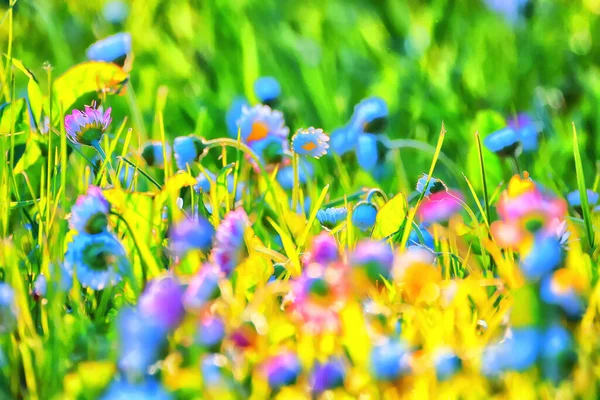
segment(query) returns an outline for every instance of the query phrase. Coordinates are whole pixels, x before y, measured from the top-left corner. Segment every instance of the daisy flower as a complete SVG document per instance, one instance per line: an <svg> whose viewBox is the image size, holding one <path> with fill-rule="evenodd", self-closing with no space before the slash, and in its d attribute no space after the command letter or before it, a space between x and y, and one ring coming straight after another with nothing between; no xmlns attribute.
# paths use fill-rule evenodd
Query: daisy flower
<svg viewBox="0 0 600 400"><path fill-rule="evenodd" d="M82 286L97 290L116 285L121 279L122 274L129 273L129 263L127 259L125 250L117 238L107 232L102 232L94 235L80 234L74 236L73 241L68 244L64 262L65 270L71 275L76 274L78 279Z"/></svg>
<svg viewBox="0 0 600 400"><path fill-rule="evenodd" d="M90 106L86 106L83 112L77 109L73 110L71 114L65 116L65 127L67 138L72 142L76 144L91 146L99 142L110 124L112 120L110 106L105 112L102 106L96 107L95 102Z"/></svg>
<svg viewBox="0 0 600 400"><path fill-rule="evenodd" d="M346 207L330 207L332 208L322 209L317 211L316 217L320 224L327 230L331 230L337 226L344 221L345 221L348 213Z"/></svg>
<svg viewBox="0 0 600 400"><path fill-rule="evenodd" d="M77 200L75 205L71 208L71 215L69 221L69 227L80 233L96 234L106 230L108 220L108 214L110 210L110 205L104 196L102 190L96 186L89 186L85 195L80 195Z"/></svg>
<svg viewBox="0 0 600 400"><path fill-rule="evenodd" d="M313 157L318 159L319 158L327 153L329 137L324 133L322 129L316 129L312 126L307 129L299 129L292 139L292 148L294 152L300 155Z"/></svg>
<svg viewBox="0 0 600 400"><path fill-rule="evenodd" d="M264 162L268 163L279 161L288 149L288 142L289 129L285 124L283 113L277 110L273 110L268 106L259 104L251 108L246 107L242 107L242 113L238 123L241 135L241 140L249 146Z"/></svg>

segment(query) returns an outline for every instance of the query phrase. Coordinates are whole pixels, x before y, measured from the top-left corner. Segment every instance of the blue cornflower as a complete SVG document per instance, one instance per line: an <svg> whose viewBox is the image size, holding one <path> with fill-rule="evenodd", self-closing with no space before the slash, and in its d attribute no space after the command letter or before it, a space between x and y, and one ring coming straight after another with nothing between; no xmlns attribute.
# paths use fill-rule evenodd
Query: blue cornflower
<svg viewBox="0 0 600 400"><path fill-rule="evenodd" d="M387 103L381 97L370 97L363 100L356 105L350 123L350 128L367 133L379 133L383 132L387 124L387 120L389 112L388 110Z"/></svg>
<svg viewBox="0 0 600 400"><path fill-rule="evenodd" d="M120 381L116 380L111 383L106 392L102 395L101 400L169 400L174 398L160 383L154 380L154 378L146 378L142 383L130 383L125 380Z"/></svg>
<svg viewBox="0 0 600 400"><path fill-rule="evenodd" d="M437 379L441 381L447 380L449 378L459 371L462 366L462 361L452 350L448 349L439 349L434 355L434 362L436 373Z"/></svg>
<svg viewBox="0 0 600 400"><path fill-rule="evenodd" d="M358 243L354 251L350 256L349 264L354 268L360 268L364 270L368 279L374 282L380 281L382 277L386 279L390 278L394 260L394 253L390 245L386 242L376 241L365 239Z"/></svg>
<svg viewBox="0 0 600 400"><path fill-rule="evenodd" d="M346 220L347 214L347 209L344 207L332 207L330 208L318 210L316 217L319 222L325 229L330 230L334 228L341 223Z"/></svg>
<svg viewBox="0 0 600 400"><path fill-rule="evenodd" d="M375 379L382 381L392 381L410 372L410 367L408 358L409 354L409 349L403 342L395 340L390 340L385 343L373 347L371 354L371 372Z"/></svg>
<svg viewBox="0 0 600 400"><path fill-rule="evenodd" d="M118 363L119 369L129 377L133 378L143 376L147 374L148 368L158 360L159 353L166 339L167 330L162 326L153 318L129 307L124 307L119 313L117 320L117 325L119 336L119 359Z"/></svg>
<svg viewBox="0 0 600 400"><path fill-rule="evenodd" d="M327 390L333 389L337 387L343 386L346 373L344 362L340 359L333 358L323 363L317 362L313 368L311 379L310 379L313 392L319 394Z"/></svg>
<svg viewBox="0 0 600 400"><path fill-rule="evenodd" d="M122 32L107 37L94 43L88 48L86 52L88 59L95 61L113 62L125 57L131 52L131 46L132 40L131 35L127 32Z"/></svg>
<svg viewBox="0 0 600 400"><path fill-rule="evenodd" d="M229 134L232 138L237 138L238 134L238 122L242 116L242 112L244 108L249 108L250 106L246 98L242 96L237 96L239 97L235 97L226 113L226 123Z"/></svg>
<svg viewBox="0 0 600 400"><path fill-rule="evenodd" d="M267 105L277 100L281 94L281 87L279 83L276 78L269 76L265 76L257 79L254 84L254 91L256 96L260 102Z"/></svg>
<svg viewBox="0 0 600 400"><path fill-rule="evenodd" d="M363 133L363 134L358 135L356 147L356 155L359 166L363 169L367 171L373 170L376 166L379 158L378 145L378 141L376 136L372 134Z"/></svg>
<svg viewBox="0 0 600 400"><path fill-rule="evenodd" d="M558 239L556 236L550 236L536 235L532 248L529 251L520 261L520 266L525 278L531 281L536 281L559 266L562 259L562 248Z"/></svg>
<svg viewBox="0 0 600 400"><path fill-rule="evenodd" d="M73 241L68 244L67 251L65 255L64 266L67 272L72 275L76 273L78 279L82 286L97 290L101 290L107 287L114 286L121 280L121 275L130 273L130 267L127 259L125 250L117 238L108 232L103 232L94 235L80 234L73 237Z"/></svg>
<svg viewBox="0 0 600 400"><path fill-rule="evenodd" d="M279 111L273 110L268 106L259 104L251 108L243 107L241 116L238 122L241 134L241 140L247 144L261 159L268 163L278 161L282 158L284 153L288 150L288 141L289 129L285 124L283 114Z"/></svg>
<svg viewBox="0 0 600 400"><path fill-rule="evenodd" d="M367 231L373 227L375 223L378 210L374 205L368 202L358 202L355 207L352 214L352 221L353 225L363 231Z"/></svg>
<svg viewBox="0 0 600 400"><path fill-rule="evenodd" d="M108 218L108 214L110 210L110 206L101 189L95 186L89 186L86 194L78 197L76 204L72 206L69 221L70 228L75 230L79 233L95 234L105 231L107 227Z"/></svg>
<svg viewBox="0 0 600 400"><path fill-rule="evenodd" d="M206 316L201 319L197 327L198 331L196 338L197 343L203 347L210 350L215 350L219 347L225 336L225 325L223 321L220 317L212 316Z"/></svg>
<svg viewBox="0 0 600 400"><path fill-rule="evenodd" d="M14 289L6 283L0 281L0 334L4 334L12 332L17 327L17 309Z"/></svg>
<svg viewBox="0 0 600 400"><path fill-rule="evenodd" d="M179 136L174 139L173 146L177 168L181 170L187 170L187 166L190 165L198 159L204 152L203 140L195 135L189 135L187 136Z"/></svg>
<svg viewBox="0 0 600 400"><path fill-rule="evenodd" d="M167 142L166 145L165 151L163 151L163 143L160 141L151 141L145 145L142 152L142 156L148 165L159 168L164 168L165 164L165 152L166 154L166 158L169 162L171 159L172 151L171 147Z"/></svg>
<svg viewBox="0 0 600 400"><path fill-rule="evenodd" d="M581 208L582 202L580 193L578 189L567 194L567 200L570 206L576 208ZM599 194L587 188L586 192L589 206L591 207L597 205L599 198Z"/></svg>
<svg viewBox="0 0 600 400"><path fill-rule="evenodd" d="M265 374L270 387L273 390L277 390L285 386L294 384L299 376L302 370L300 362L296 354L291 352L285 352L272 357L267 360L264 365Z"/></svg>
<svg viewBox="0 0 600 400"><path fill-rule="evenodd" d="M502 157L513 156L517 154L521 149L521 145L519 140L519 136L515 130L509 127L505 127L486 136L483 141L483 145L491 151Z"/></svg>
<svg viewBox="0 0 600 400"><path fill-rule="evenodd" d="M312 126L307 129L299 129L296 134L292 138L292 148L294 152L300 155L309 156L316 158L319 158L327 153L329 137L324 133L322 129L316 129Z"/></svg>
<svg viewBox="0 0 600 400"><path fill-rule="evenodd" d="M431 195L441 191L447 191L447 187L443 181L432 176L430 180L428 174L422 174L418 181L416 186L416 190L420 193L424 193L425 198ZM430 183L425 188L428 178Z"/></svg>
<svg viewBox="0 0 600 400"><path fill-rule="evenodd" d="M557 384L569 373L577 359L577 355L574 349L574 341L569 331L560 324L556 323L548 328L543 334L540 359L541 357L541 362L542 372L545 378Z"/></svg>
<svg viewBox="0 0 600 400"><path fill-rule="evenodd" d="M198 216L192 219L186 218L174 225L170 233L171 245L171 249L178 257L182 257L190 251L197 250L201 251L205 253L210 250L215 230L212 224L206 218Z"/></svg>
<svg viewBox="0 0 600 400"><path fill-rule="evenodd" d="M418 228L421 235L420 237L415 226L414 226L409 235L408 241L409 247L414 246L424 246L428 248L433 251L435 247L434 238L427 229L427 227L425 224L421 224ZM422 241L420 240L422 236Z"/></svg>
<svg viewBox="0 0 600 400"><path fill-rule="evenodd" d="M294 185L294 175L293 166L289 165L280 169L277 174L277 180L284 190L292 190ZM304 159L300 159L300 161L298 164L298 179L299 183L303 185L307 183L309 178L312 178L314 171L312 164Z"/></svg>

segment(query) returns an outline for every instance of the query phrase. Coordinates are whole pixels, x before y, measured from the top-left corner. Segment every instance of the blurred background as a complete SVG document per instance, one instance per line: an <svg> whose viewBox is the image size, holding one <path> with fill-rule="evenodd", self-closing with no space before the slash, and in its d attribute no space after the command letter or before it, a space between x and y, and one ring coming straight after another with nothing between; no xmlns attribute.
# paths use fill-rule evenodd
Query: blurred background
<svg viewBox="0 0 600 400"><path fill-rule="evenodd" d="M538 155L541 162L524 166L541 179L560 177L572 187L575 181L572 164L551 162L572 156L571 122L578 124L589 174L594 174L593 165L600 146L598 100L600 93L600 49L598 40L600 0L499 0L367 1L321 0L316 1L192 0L97 1L19 0L14 9L14 36L12 54L45 81L44 63L53 65L52 75L56 77L73 65L86 60L86 48L97 40L124 30L132 34L133 62L129 79L142 120L131 123L150 138L158 138L155 109L164 105L164 124L168 138L195 132L208 138L226 136L225 114L235 95L245 95L252 103L256 102L252 88L255 78L266 75L276 76L282 87L281 109L292 132L300 127L317 126L329 132L348 121L355 104L367 96L378 95L388 102L390 113L389 137L416 139L435 145L443 120L448 131L443 152L467 171L467 176L479 170L473 136L476 130L485 135L506 125L505 119L525 110L542 123L544 137L559 136L559 140L543 142ZM429 154L408 153L404 165L409 174L418 174L428 167ZM115 122L132 113L125 96L110 98ZM0 24L0 51L7 53L9 23ZM488 156L493 176L495 158Z"/></svg>

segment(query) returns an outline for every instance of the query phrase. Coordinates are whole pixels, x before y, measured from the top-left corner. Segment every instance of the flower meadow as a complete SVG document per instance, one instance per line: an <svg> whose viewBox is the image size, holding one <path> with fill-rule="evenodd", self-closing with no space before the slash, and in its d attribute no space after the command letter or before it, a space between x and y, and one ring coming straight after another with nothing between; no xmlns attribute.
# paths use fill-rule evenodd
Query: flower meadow
<svg viewBox="0 0 600 400"><path fill-rule="evenodd" d="M144 1L71 2L10 0L0 3L0 157L0 399L550 399L599 398L600 310L599 260L600 184L598 127L600 2L563 2L546 0L377 2Z"/></svg>

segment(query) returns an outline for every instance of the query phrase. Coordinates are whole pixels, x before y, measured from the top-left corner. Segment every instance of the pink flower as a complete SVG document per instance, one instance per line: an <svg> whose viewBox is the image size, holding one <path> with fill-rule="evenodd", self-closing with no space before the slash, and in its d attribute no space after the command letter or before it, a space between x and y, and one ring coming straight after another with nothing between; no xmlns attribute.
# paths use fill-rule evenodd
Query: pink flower
<svg viewBox="0 0 600 400"><path fill-rule="evenodd" d="M463 196L459 191L449 190L431 194L428 198L424 198L417 211L420 221L424 223L444 222L449 220L454 215L459 212L462 208L461 202L463 201Z"/></svg>
<svg viewBox="0 0 600 400"><path fill-rule="evenodd" d="M86 106L83 112L76 109L70 114L65 117L65 128L67 136L73 143L91 146L95 143L99 142L112 120L110 106L105 112L102 106L96 108L95 103L90 106Z"/></svg>

